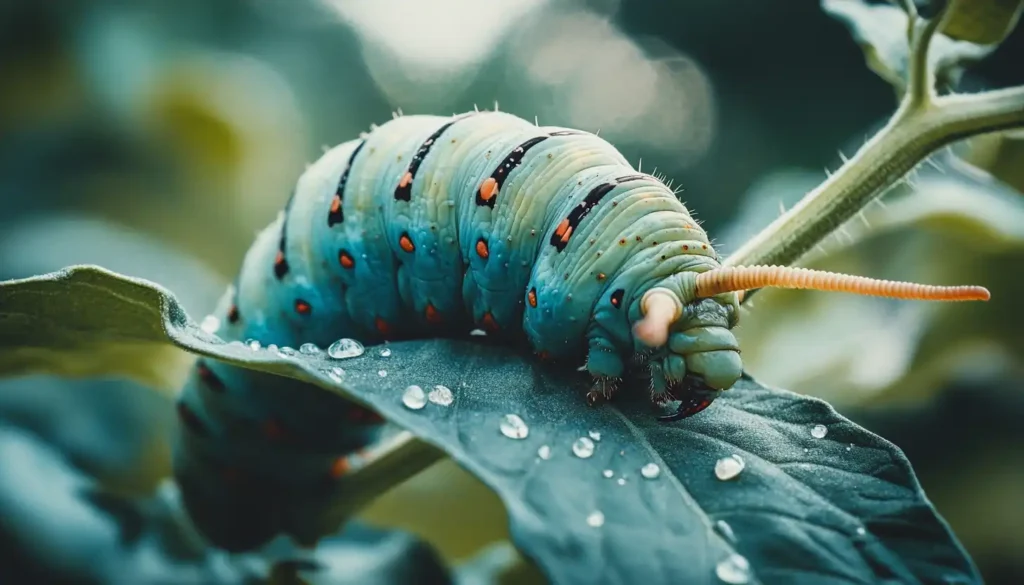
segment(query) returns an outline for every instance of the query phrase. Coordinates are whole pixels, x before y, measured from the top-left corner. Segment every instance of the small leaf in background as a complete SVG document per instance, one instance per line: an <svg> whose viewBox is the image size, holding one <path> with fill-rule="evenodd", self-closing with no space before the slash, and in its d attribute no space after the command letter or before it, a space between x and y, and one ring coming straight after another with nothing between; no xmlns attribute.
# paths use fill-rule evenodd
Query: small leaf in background
<svg viewBox="0 0 1024 585"><path fill-rule="evenodd" d="M614 404L588 408L577 372L541 369L532 357L504 348L464 342L429 340L392 343L390 358L371 351L346 361L346 380L339 385L322 373L332 363L324 356L273 357L269 352L219 344L201 331L165 291L94 268L81 268L0 286L0 301L18 300L15 312L27 325L54 314L52 306L69 287L86 301L116 312L118 302L135 305L142 322L131 326L132 334L156 341L161 336L189 350L236 364L311 382L362 401L424 440L439 447L498 493L508 509L512 536L517 546L556 583L634 582L708 582L714 576L753 583L807 582L828 575L840 581L980 581L973 564L924 496L906 460L894 446L843 418L824 402L742 380L705 412L680 424L660 424L645 397L623 393ZM403 405L402 394L412 384L428 387L441 383L454 391L454 403L411 410ZM94 317L66 315L61 327L77 330L76 341L115 335ZM520 432L502 431L517 416Z"/></svg>
<svg viewBox="0 0 1024 585"><path fill-rule="evenodd" d="M1003 41L1015 27L1024 8L1024 0L947 0L949 13L940 32L949 38L984 45L997 44Z"/></svg>
<svg viewBox="0 0 1024 585"><path fill-rule="evenodd" d="M904 91L909 65L908 18L902 9L892 5L872 4L864 0L821 0L821 6L825 12L845 25L854 39L863 48L868 66L877 74L895 87L900 94ZM941 87L951 87L956 85L965 67L988 56L996 48L964 41L954 40L942 34L935 34L929 53L929 62Z"/></svg>

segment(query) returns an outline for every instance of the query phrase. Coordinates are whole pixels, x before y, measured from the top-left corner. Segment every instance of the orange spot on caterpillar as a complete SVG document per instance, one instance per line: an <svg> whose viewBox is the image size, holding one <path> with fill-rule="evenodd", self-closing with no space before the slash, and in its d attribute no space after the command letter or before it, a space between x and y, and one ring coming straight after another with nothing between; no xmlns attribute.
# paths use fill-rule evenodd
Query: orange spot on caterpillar
<svg viewBox="0 0 1024 585"><path fill-rule="evenodd" d="M338 254L338 259L339 263L343 268L347 269L351 269L355 266L354 258L348 252L344 250L340 250Z"/></svg>
<svg viewBox="0 0 1024 585"><path fill-rule="evenodd" d="M572 233L573 229L570 225L565 231L565 232L561 237L561 242L563 243L567 243Z"/></svg>
<svg viewBox="0 0 1024 585"><path fill-rule="evenodd" d="M612 306L616 308L620 308L624 294L624 289L616 289L612 294L610 300Z"/></svg>
<svg viewBox="0 0 1024 585"><path fill-rule="evenodd" d="M483 316L481 320L481 324L484 329L489 332L498 332L499 327L493 316L491 312L487 311Z"/></svg>
<svg viewBox="0 0 1024 585"><path fill-rule="evenodd" d="M685 250L689 250L689 246L687 245L683 245L682 248L685 252Z"/></svg>
<svg viewBox="0 0 1024 585"><path fill-rule="evenodd" d="M557 237L562 238L566 232L570 227L569 219L565 217L558 225L555 230L554 235Z"/></svg>
<svg viewBox="0 0 1024 585"><path fill-rule="evenodd" d="M347 456L342 456L335 459L330 468L329 474L331 478L338 479L345 475L350 469L350 464Z"/></svg>
<svg viewBox="0 0 1024 585"><path fill-rule="evenodd" d="M596 278L600 283L600 281L604 281L606 279L606 275L603 273L598 273L596 277Z"/></svg>
<svg viewBox="0 0 1024 585"><path fill-rule="evenodd" d="M280 440L286 435L282 424L276 419L270 419L265 421L262 427L263 434L269 439L274 440Z"/></svg>
<svg viewBox="0 0 1024 585"><path fill-rule="evenodd" d="M340 210L341 206L341 199L336 194L332 200L330 208L330 213L336 213Z"/></svg>
<svg viewBox="0 0 1024 585"><path fill-rule="evenodd" d="M377 317L375 320L375 328L383 335L388 335L391 330L390 326L382 317Z"/></svg>
<svg viewBox="0 0 1024 585"><path fill-rule="evenodd" d="M232 304L228 311L227 316L229 323L236 323L240 318L240 313L237 305Z"/></svg>
<svg viewBox="0 0 1024 585"><path fill-rule="evenodd" d="M414 252L415 246L413 242L407 233L403 233L399 239L399 245L404 252L410 253Z"/></svg>
<svg viewBox="0 0 1024 585"><path fill-rule="evenodd" d="M402 177L399 184L399 188L404 188L409 186L412 181L413 177L412 173L406 172Z"/></svg>
<svg viewBox="0 0 1024 585"><path fill-rule="evenodd" d="M536 308L538 303L537 298L536 289L532 287L529 291L527 296L528 302L531 307Z"/></svg>
<svg viewBox="0 0 1024 585"><path fill-rule="evenodd" d="M483 181L479 189L479 194L482 201L489 201L497 195L498 191L497 179L490 177Z"/></svg>
<svg viewBox="0 0 1024 585"><path fill-rule="evenodd" d="M299 315L307 316L311 314L312 310L311 305L307 302L301 299L296 299L294 305L295 310Z"/></svg>
<svg viewBox="0 0 1024 585"><path fill-rule="evenodd" d="M475 249L479 257L486 259L489 257L489 249L486 241L482 238L477 241Z"/></svg>
<svg viewBox="0 0 1024 585"><path fill-rule="evenodd" d="M430 303L428 303L425 308L425 317L428 322L432 324L439 324L443 321L440 312Z"/></svg>

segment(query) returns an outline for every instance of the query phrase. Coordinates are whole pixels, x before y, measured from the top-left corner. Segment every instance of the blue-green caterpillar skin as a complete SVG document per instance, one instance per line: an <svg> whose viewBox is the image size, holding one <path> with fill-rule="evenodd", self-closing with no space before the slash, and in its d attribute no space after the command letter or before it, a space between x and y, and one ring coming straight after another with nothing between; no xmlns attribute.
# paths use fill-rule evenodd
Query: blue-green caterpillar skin
<svg viewBox="0 0 1024 585"><path fill-rule="evenodd" d="M610 394L630 367L649 373L652 399L682 399L686 415L696 413L741 375L737 343L729 329L736 324L737 300L734 294L696 301L692 289L693 275L720 266L706 235L672 191L657 179L634 169L613 146L593 134L565 128L539 127L508 113L481 112L452 117L404 116L379 126L367 135L329 150L301 176L283 214L259 235L246 256L233 292L218 309L220 338L295 347L311 342L323 347L344 336L370 344L387 340L462 335L477 327L511 343L527 344L542 358L586 365L598 394ZM381 426L372 413L303 384L203 360L182 395L179 411L186 430L176 457L176 472L201 528L219 544L232 549L250 548L283 531L310 542L333 529L330 508L341 496L331 482L344 472L343 456L374 440ZM640 297L654 286L671 288L684 300L683 316L673 324L667 348L648 348L633 340L632 327L641 318Z"/></svg>

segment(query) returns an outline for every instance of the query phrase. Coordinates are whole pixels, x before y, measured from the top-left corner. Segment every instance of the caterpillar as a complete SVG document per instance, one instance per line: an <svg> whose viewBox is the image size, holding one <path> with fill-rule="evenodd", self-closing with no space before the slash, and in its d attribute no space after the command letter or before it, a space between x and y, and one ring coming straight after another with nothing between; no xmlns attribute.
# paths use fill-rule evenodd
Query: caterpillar
<svg viewBox="0 0 1024 585"><path fill-rule="evenodd" d="M903 298L946 300L988 299L988 291L979 287L939 287L882 281L786 267L722 267L707 235L675 193L657 178L634 169L612 145L592 133L560 127L541 127L505 112L475 112L451 117L401 116L329 150L302 174L281 215L259 235L246 255L235 284L217 311L219 337L296 347L308 342L323 347L342 336L367 342L462 335L475 327L504 342L530 347L540 359L584 366L591 385L585 397L592 404L613 398L627 375L643 378L653 403L680 402L667 421L683 419L704 410L743 374L739 346L734 333L742 291L772 286L843 291ZM375 414L300 383L200 359L177 407L184 430L174 465L186 502L202 530L227 549L248 549L283 531L307 543L330 531L340 494L336 485L349 466L350 454L380 437L382 420Z"/></svg>

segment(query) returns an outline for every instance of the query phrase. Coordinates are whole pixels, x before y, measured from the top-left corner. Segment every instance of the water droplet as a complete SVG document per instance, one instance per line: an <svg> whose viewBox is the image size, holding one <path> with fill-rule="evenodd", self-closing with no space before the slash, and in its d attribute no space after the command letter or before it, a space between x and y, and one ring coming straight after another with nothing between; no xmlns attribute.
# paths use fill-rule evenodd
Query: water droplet
<svg viewBox="0 0 1024 585"><path fill-rule="evenodd" d="M622 486L626 484L626 479L624 478L619 478L617 481L618 485Z"/></svg>
<svg viewBox="0 0 1024 585"><path fill-rule="evenodd" d="M732 585L743 585L749 582L750 578L750 568L749 563L745 557L734 553L722 561L717 564L715 572L717 577L723 582Z"/></svg>
<svg viewBox="0 0 1024 585"><path fill-rule="evenodd" d="M724 481L731 480L739 476L745 466L744 460L738 455L733 454L727 457L722 458L717 461L714 470L716 477L720 480Z"/></svg>
<svg viewBox="0 0 1024 585"><path fill-rule="evenodd" d="M270 343L272 344L267 345L266 349L269 351L273 352L277 352L279 348L276 344Z"/></svg>
<svg viewBox="0 0 1024 585"><path fill-rule="evenodd" d="M335 367L328 371L327 374L334 382L340 383L345 375L345 371L343 369Z"/></svg>
<svg viewBox="0 0 1024 585"><path fill-rule="evenodd" d="M601 434L599 431L593 430L588 432L588 434L591 439L595 441L600 441L601 439Z"/></svg>
<svg viewBox="0 0 1024 585"><path fill-rule="evenodd" d="M321 350L316 344L312 343L303 343L299 349L300 353L307 355L314 355L319 354Z"/></svg>
<svg viewBox="0 0 1024 585"><path fill-rule="evenodd" d="M856 529L856 533L858 536L862 536L866 535L867 532L865 528L861 526Z"/></svg>
<svg viewBox="0 0 1024 585"><path fill-rule="evenodd" d="M729 524L723 520L717 520L714 524L714 528L728 543L735 544L737 540L734 532Z"/></svg>
<svg viewBox="0 0 1024 585"><path fill-rule="evenodd" d="M812 428L810 432L812 437L819 439L824 438L827 434L828 430L826 426L821 424L817 424Z"/></svg>
<svg viewBox="0 0 1024 585"><path fill-rule="evenodd" d="M245 344L252 350L258 350L262 348L261 344L258 340L252 339L246 339Z"/></svg>
<svg viewBox="0 0 1024 585"><path fill-rule="evenodd" d="M602 473L603 477L611 479L614 475L614 474L613 470L609 469L605 469Z"/></svg>
<svg viewBox="0 0 1024 585"><path fill-rule="evenodd" d="M641 468L641 474L644 478L649 479L654 479L660 476L661 471L659 466L654 463L648 463Z"/></svg>
<svg viewBox="0 0 1024 585"><path fill-rule="evenodd" d="M389 348L384 348L380 350L379 355L382 357L388 357L392 355L392 350Z"/></svg>
<svg viewBox="0 0 1024 585"><path fill-rule="evenodd" d="M406 389L402 397L403 404L408 408L414 410L419 410L425 407L427 401L427 397L422 387L415 385L409 385Z"/></svg>
<svg viewBox="0 0 1024 585"><path fill-rule="evenodd" d="M364 353L364 348L362 344L356 340L347 338L343 338L334 342L327 350L329 357L336 359L345 359L357 357Z"/></svg>
<svg viewBox="0 0 1024 585"><path fill-rule="evenodd" d="M599 511L593 511L587 518L587 523L589 526L597 528L603 526L605 519L604 514Z"/></svg>
<svg viewBox="0 0 1024 585"><path fill-rule="evenodd" d="M592 440L586 437L581 437L572 444L572 450L575 455L580 458L588 458L592 456L595 450L595 446Z"/></svg>
<svg viewBox="0 0 1024 585"><path fill-rule="evenodd" d="M537 454L540 459L546 460L551 459L552 451L550 446L545 444L541 446L538 450Z"/></svg>
<svg viewBox="0 0 1024 585"><path fill-rule="evenodd" d="M851 451L854 445L850 444L846 447L846 451Z"/></svg>
<svg viewBox="0 0 1024 585"><path fill-rule="evenodd" d="M220 320L216 316L212 315L207 315L201 323L200 327L204 332L213 334L219 329L220 325Z"/></svg>
<svg viewBox="0 0 1024 585"><path fill-rule="evenodd" d="M470 335L473 336L485 336L487 335L486 331L485 331L481 329L474 329L470 331Z"/></svg>
<svg viewBox="0 0 1024 585"><path fill-rule="evenodd" d="M388 374L386 370L382 369L378 371L378 376L382 378L386 377Z"/></svg>
<svg viewBox="0 0 1024 585"><path fill-rule="evenodd" d="M528 427L521 417L515 414L506 414L501 420L499 427L501 433L508 438L517 439L523 439L527 437L529 432Z"/></svg>
<svg viewBox="0 0 1024 585"><path fill-rule="evenodd" d="M298 355L298 352L294 349L288 346L280 347L279 353L290 357Z"/></svg>
<svg viewBox="0 0 1024 585"><path fill-rule="evenodd" d="M454 399L452 391L447 387L443 385L436 385L430 392L428 396L429 401L440 406L448 406L452 404Z"/></svg>

